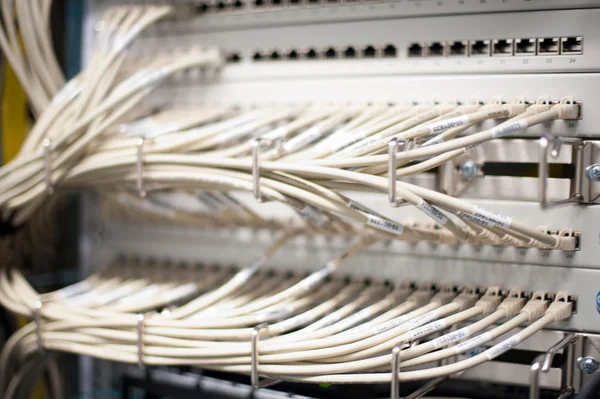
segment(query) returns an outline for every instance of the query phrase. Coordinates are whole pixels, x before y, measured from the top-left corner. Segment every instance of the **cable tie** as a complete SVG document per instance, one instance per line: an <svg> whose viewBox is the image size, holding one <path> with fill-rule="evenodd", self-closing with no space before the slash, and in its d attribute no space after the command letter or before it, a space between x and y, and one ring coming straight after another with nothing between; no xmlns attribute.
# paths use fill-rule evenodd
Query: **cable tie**
<svg viewBox="0 0 600 399"><path fill-rule="evenodd" d="M261 148L264 142L268 145L275 144L277 153L278 155L281 151L283 143L283 138L271 139L261 137L263 138L257 138L253 141L252 146L252 174L253 194L255 198L258 202L264 202L260 192L260 161L259 157Z"/></svg>
<svg viewBox="0 0 600 399"><path fill-rule="evenodd" d="M44 155L44 169L45 175L46 191L49 196L53 195L54 189L52 179L52 142L50 138L45 138L42 143Z"/></svg>
<svg viewBox="0 0 600 399"><path fill-rule="evenodd" d="M144 146L146 138L144 137L140 137L137 147L137 160L136 164L137 174L137 181L136 185L138 193L141 198L145 198L147 194L144 185L144 170L143 168L144 164L143 160L144 154Z"/></svg>
<svg viewBox="0 0 600 399"><path fill-rule="evenodd" d="M268 329L269 325L266 323L261 323L254 328L252 332L251 339L251 384L253 388L258 389L273 385L282 381L269 378L260 381L260 378L258 369L259 365L258 358L258 344L260 337L260 332L265 329Z"/></svg>

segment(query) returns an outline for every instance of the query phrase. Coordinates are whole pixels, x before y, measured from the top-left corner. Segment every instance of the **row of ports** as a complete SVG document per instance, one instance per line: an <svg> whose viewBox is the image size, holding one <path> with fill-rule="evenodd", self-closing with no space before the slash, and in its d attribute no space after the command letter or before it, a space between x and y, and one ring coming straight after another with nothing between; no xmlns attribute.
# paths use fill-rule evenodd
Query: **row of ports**
<svg viewBox="0 0 600 399"><path fill-rule="evenodd" d="M309 48L305 50L291 49L287 51L271 50L273 51L257 51L252 54L251 60L256 62L261 61L300 60L335 59L378 58L392 58L397 57L397 47L391 44L379 47L372 45L361 47L348 46L340 49L334 47L330 47L322 49L313 48ZM232 63L241 61L242 57L240 53L231 53L227 55L227 61Z"/></svg>
<svg viewBox="0 0 600 399"><path fill-rule="evenodd" d="M444 42L414 43L409 46L407 53L409 58L428 57L441 57L468 56L472 57L485 56L531 56L540 55L544 56L557 55L578 55L583 54L583 37L579 36L573 36L571 37L530 38L459 41Z"/></svg>
<svg viewBox="0 0 600 399"><path fill-rule="evenodd" d="M301 6L308 5L312 6L326 4L330 4L328 5L345 3L350 4L358 4L362 2L367 2L369 3L378 1L380 0L253 0L248 2L243 0L221 0L214 2L201 2L195 4L196 12L199 14L210 12L220 12L241 10L246 8L263 9L272 7L297 6Z"/></svg>

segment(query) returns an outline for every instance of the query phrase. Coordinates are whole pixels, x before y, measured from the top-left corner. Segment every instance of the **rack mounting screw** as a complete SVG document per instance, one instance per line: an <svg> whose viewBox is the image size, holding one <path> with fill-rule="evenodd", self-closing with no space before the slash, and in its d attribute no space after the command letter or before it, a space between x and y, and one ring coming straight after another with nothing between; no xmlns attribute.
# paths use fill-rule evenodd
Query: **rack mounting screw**
<svg viewBox="0 0 600 399"><path fill-rule="evenodd" d="M600 164L594 164L587 167L586 170L587 175L590 180L596 182L600 182Z"/></svg>
<svg viewBox="0 0 600 399"><path fill-rule="evenodd" d="M471 160L466 160L460 167L460 174L464 177L468 179L475 176L479 171L479 167L475 162ZM599 169L598 174L599 179L600 177L600 165L598 165Z"/></svg>
<svg viewBox="0 0 600 399"><path fill-rule="evenodd" d="M579 367L581 371L585 374L592 374L599 370L600 368L600 364L592 357L587 356L589 357L579 358L577 361Z"/></svg>

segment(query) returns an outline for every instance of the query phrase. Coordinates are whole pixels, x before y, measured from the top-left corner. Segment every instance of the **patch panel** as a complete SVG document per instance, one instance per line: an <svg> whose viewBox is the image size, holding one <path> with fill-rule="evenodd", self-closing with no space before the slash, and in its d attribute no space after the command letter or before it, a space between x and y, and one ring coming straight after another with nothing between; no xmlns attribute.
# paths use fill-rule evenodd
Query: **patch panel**
<svg viewBox="0 0 600 399"><path fill-rule="evenodd" d="M544 38L538 39L532 38L471 40L435 41L424 43L415 42L410 44L406 52L406 58L467 57L494 57L552 55L583 55L583 36L578 36L566 37ZM314 60L354 59L358 58L367 59L373 59L384 58L391 59L400 57L397 46L389 43L384 45L348 46L337 47L331 46L321 48L310 47L303 51L296 49L281 52L277 50L261 51L254 52L250 57L251 61ZM244 58L239 52L225 54L228 63L238 63Z"/></svg>

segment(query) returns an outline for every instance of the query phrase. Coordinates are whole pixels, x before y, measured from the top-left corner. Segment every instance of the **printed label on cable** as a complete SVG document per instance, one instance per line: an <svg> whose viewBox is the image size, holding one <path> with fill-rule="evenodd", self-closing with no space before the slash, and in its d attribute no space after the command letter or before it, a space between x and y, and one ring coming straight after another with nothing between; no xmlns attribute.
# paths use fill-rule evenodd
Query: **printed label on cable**
<svg viewBox="0 0 600 399"><path fill-rule="evenodd" d="M423 337L440 330L446 327L447 323L443 320L439 320L422 326L408 332L408 336L410 337L410 340L414 340Z"/></svg>
<svg viewBox="0 0 600 399"><path fill-rule="evenodd" d="M527 128L529 123L524 119L516 121L504 124L504 125L497 126L491 129L492 134L493 138L498 138L518 132L523 130Z"/></svg>
<svg viewBox="0 0 600 399"><path fill-rule="evenodd" d="M447 130L465 125L465 124L469 123L469 118L466 114L461 116L456 117L449 119L443 120L433 123L429 124L427 128L429 129L430 133L441 133Z"/></svg>
<svg viewBox="0 0 600 399"><path fill-rule="evenodd" d="M470 330L467 326L458 330L449 333L435 339L430 342L434 347L436 349L446 346L470 336Z"/></svg>
<svg viewBox="0 0 600 399"><path fill-rule="evenodd" d="M371 317L372 313L371 309L365 308L349 317L343 320L338 324L338 328L342 331L347 329L364 320Z"/></svg>
<svg viewBox="0 0 600 399"><path fill-rule="evenodd" d="M312 325L308 330L311 331L316 331L316 330L331 326L341 320L342 316L342 314L338 312L335 312L328 315Z"/></svg>
<svg viewBox="0 0 600 399"><path fill-rule="evenodd" d="M386 232L398 235L401 235L403 232L403 225L395 222L390 221L374 215L368 214L367 216L368 218L365 224Z"/></svg>
<svg viewBox="0 0 600 399"><path fill-rule="evenodd" d="M374 334L379 334L381 333L389 330L405 323L408 318L406 315L404 315L381 324L373 327Z"/></svg>
<svg viewBox="0 0 600 399"><path fill-rule="evenodd" d="M471 214L463 212L458 212L457 215L464 218L472 221L484 226L491 227L496 225L501 227L510 228L512 222L512 218L498 214L494 212L487 210L483 208L477 207L477 209Z"/></svg>
<svg viewBox="0 0 600 399"><path fill-rule="evenodd" d="M490 341L494 338L489 331L485 333L481 334L455 346L455 353L460 354Z"/></svg>
<svg viewBox="0 0 600 399"><path fill-rule="evenodd" d="M323 268L313 273L308 276L300 283L302 288L307 291L313 290L317 286L327 278L336 269L336 265L332 262L328 262L328 264Z"/></svg>
<svg viewBox="0 0 600 399"><path fill-rule="evenodd" d="M511 349L521 343L521 339L518 334L513 336L490 348L484 352L488 360L491 360L497 357Z"/></svg>
<svg viewBox="0 0 600 399"><path fill-rule="evenodd" d="M418 203L417 207L430 216L438 223L445 226L448 222L448 218L440 211L424 200L422 198Z"/></svg>
<svg viewBox="0 0 600 399"><path fill-rule="evenodd" d="M421 148L442 143L445 142L445 139L443 135L439 135L435 137L434 137L431 139L420 145Z"/></svg>
<svg viewBox="0 0 600 399"><path fill-rule="evenodd" d="M410 320L406 323L409 330L419 327L425 324L435 320L439 318L439 312L435 310L426 313L420 316L418 316Z"/></svg>
<svg viewBox="0 0 600 399"><path fill-rule="evenodd" d="M322 136L324 130L319 127L313 127L306 130L300 134L289 140L285 143L283 147L286 153L292 152L305 146L311 143L315 140Z"/></svg>
<svg viewBox="0 0 600 399"><path fill-rule="evenodd" d="M121 304L131 303L138 300L150 297L159 293L161 287L157 284L153 284L129 296L123 298L118 301Z"/></svg>

